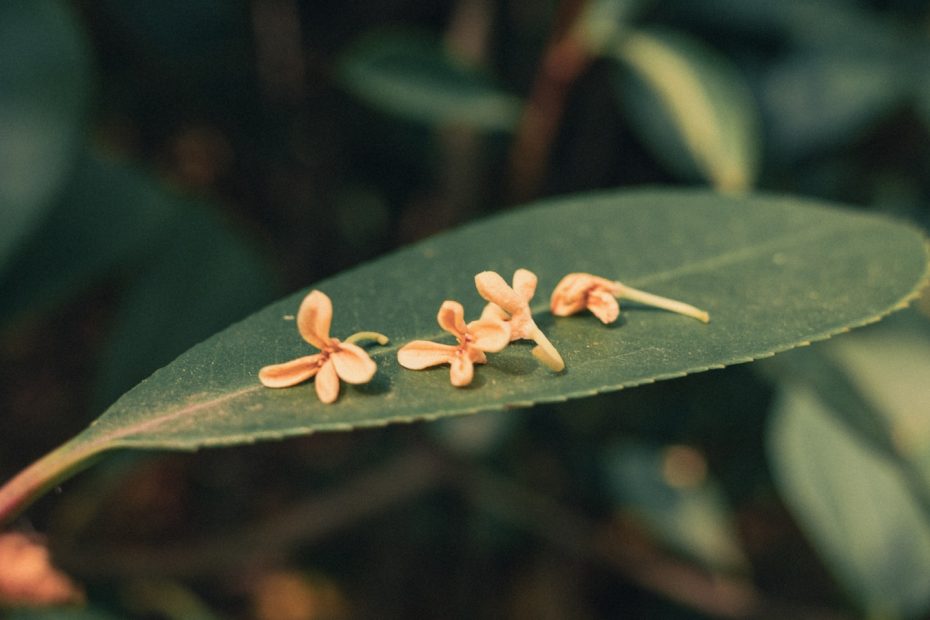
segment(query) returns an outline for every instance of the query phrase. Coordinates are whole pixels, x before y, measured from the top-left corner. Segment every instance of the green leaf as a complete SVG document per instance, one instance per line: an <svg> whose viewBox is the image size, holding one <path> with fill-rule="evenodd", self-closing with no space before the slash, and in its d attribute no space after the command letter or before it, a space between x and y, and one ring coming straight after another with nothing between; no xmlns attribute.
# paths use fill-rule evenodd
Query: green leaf
<svg viewBox="0 0 930 620"><path fill-rule="evenodd" d="M88 47L73 13L64 3L52 1L8 0L0 4L0 154L0 271L7 269L8 258L41 220L70 171L73 157L80 141L88 96L90 67Z"/></svg>
<svg viewBox="0 0 930 620"><path fill-rule="evenodd" d="M653 29L630 32L609 53L621 66L615 84L625 112L631 118L631 128L642 133L646 144L663 161L681 175L689 178L704 177L719 190L736 191L750 189L756 178L760 148L757 113L752 96L743 79L727 59L697 40L676 32ZM637 78L632 80L628 70Z"/></svg>
<svg viewBox="0 0 930 620"><path fill-rule="evenodd" d="M393 339L391 346L370 349L381 370L369 386L346 389L337 405L323 405L315 398L312 383L284 390L263 389L256 377L259 367L313 352L290 321L306 291L287 297L196 347L122 397L88 432L119 446L184 448L412 420L558 400L635 385L764 356L871 321L901 304L926 276L927 254L922 236L912 228L883 219L776 198L726 199L713 194L660 191L576 197L500 216L424 242L314 286L331 296L335 310L332 334L341 338L359 330L378 330ZM452 389L446 369L407 372L396 364L395 350L406 341L442 337L435 315L443 299L460 299L469 317L476 317L483 305L474 289L473 274L488 268L509 274L522 265L533 269L541 279L534 310L568 365L567 373L555 376L537 363L524 343L513 345L480 368L471 389ZM570 271L589 271L697 304L711 312L711 325L659 311L628 307L623 324L605 328L591 315L554 319L547 314L548 294L561 276Z"/></svg>
<svg viewBox="0 0 930 620"><path fill-rule="evenodd" d="M930 61L930 52L917 59L923 61L919 68L915 69L913 75L917 76L913 79L915 107L923 124L925 131L930 132L930 79L928 79L927 62Z"/></svg>
<svg viewBox="0 0 930 620"><path fill-rule="evenodd" d="M845 0L782 0L778 2L735 0L664 0L659 17L673 17L674 21L731 40L752 41L757 46L771 44L813 52L851 53L857 55L862 52L883 53L910 45L912 34L898 22L889 18L893 11L869 10L867 3Z"/></svg>
<svg viewBox="0 0 930 620"><path fill-rule="evenodd" d="M479 69L467 65L442 48L440 41L416 33L384 33L366 36L344 52L339 62L338 75L345 88L375 108L412 121L434 125L461 125L492 131L513 131L519 117L520 103L518 98L501 90Z"/></svg>
<svg viewBox="0 0 930 620"><path fill-rule="evenodd" d="M92 607L83 607L68 606L64 607L28 608L13 609L3 616L6 620L118 620L117 616L98 608Z"/></svg>
<svg viewBox="0 0 930 620"><path fill-rule="evenodd" d="M874 122L890 112L908 96L910 85L903 68L893 57L867 56L797 54L777 63L766 77L761 90L762 104L767 114L767 124L774 154L786 161L793 161L816 150L839 146L853 141Z"/></svg>
<svg viewBox="0 0 930 620"><path fill-rule="evenodd" d="M914 483L913 490L920 495L930 518L930 420L925 413L930 410L930 386L926 383L930 372L930 324L914 312L906 312L844 338L803 351L796 351L759 365L773 376L782 380L804 383L855 432L874 449L895 460L905 476Z"/></svg>
<svg viewBox="0 0 930 620"><path fill-rule="evenodd" d="M825 352L841 365L869 404L882 414L897 452L918 476L930 499L930 416L930 387L927 380L930 375L930 327L925 320L914 317L913 321L897 321L858 333L855 337L837 342Z"/></svg>
<svg viewBox="0 0 930 620"><path fill-rule="evenodd" d="M67 190L37 233L22 248L8 277L0 280L0 323L43 309L109 276L123 276L128 288L114 319L115 325L101 359L94 399L102 406L112 403L120 394L187 348L273 299L273 278L258 254L206 204L171 191L152 177L124 163L106 159L89 150L82 155Z"/></svg>
<svg viewBox="0 0 930 620"><path fill-rule="evenodd" d="M688 464L706 467L706 463L689 463L701 458L690 449L678 446L664 448L631 442L614 447L607 455L605 462L612 492L620 507L643 521L644 527L665 544L676 551L697 560L710 569L744 571L747 567L746 559L738 543L738 536L731 513L719 484L704 471L687 470ZM675 457L684 454L685 459Z"/></svg>
<svg viewBox="0 0 930 620"><path fill-rule="evenodd" d="M912 617L926 612L930 599L930 529L919 504L909 490L906 480L892 462L877 453L842 424L838 415L827 407L807 388L794 386L783 391L771 422L769 441L769 455L774 474L782 495L815 547L854 601L871 617Z"/></svg>
<svg viewBox="0 0 930 620"><path fill-rule="evenodd" d="M297 334L293 317L306 290L293 294L201 343L127 393L76 439L34 466L25 481L45 467L68 468L101 451L117 447L185 449L429 419L488 410L500 410L591 395L763 357L873 321L908 301L927 277L928 257L922 234L906 225L809 201L776 197L726 197L709 192L655 190L582 195L512 211L431 239L315 285L334 300L333 336L343 338L359 330L377 330L392 338L391 346L370 348L379 370L370 385L344 386L339 400L330 406L318 402L312 381L290 389L267 389L258 384L257 373L263 365L290 360L313 351ZM488 268L509 275L518 267L528 267L539 275L539 290L531 309L567 364L566 372L555 375L536 362L527 343L515 343L477 369L475 381L468 389L452 388L447 367L412 372L398 367L396 348L414 339L447 339L436 323L436 312L444 299L461 300L468 318L476 318L483 305L474 288L473 275ZM713 320L707 325L686 317L628 304L620 322L606 327L591 315L557 318L548 315L548 295L562 275L575 271L592 272L708 309ZM5 498L0 490L0 520Z"/></svg>
<svg viewBox="0 0 930 620"><path fill-rule="evenodd" d="M164 192L142 174L125 165L105 159L88 150L79 159L73 176L43 225L21 249L6 276L0 280L0 323L51 305L121 267L134 267L163 237L173 216Z"/></svg>
<svg viewBox="0 0 930 620"><path fill-rule="evenodd" d="M102 406L110 404L122 393L194 344L273 299L274 287L270 271L258 255L232 230L202 204L164 193L167 208L175 209L174 221L166 229L157 251L132 279L117 314L113 331L109 336L98 375L95 400ZM151 191L144 179L140 179L139 193Z"/></svg>
<svg viewBox="0 0 930 620"><path fill-rule="evenodd" d="M574 27L576 39L581 40L591 55L602 55L615 40L629 25L633 18L641 11L644 4L643 0L594 0L585 5L583 11Z"/></svg>

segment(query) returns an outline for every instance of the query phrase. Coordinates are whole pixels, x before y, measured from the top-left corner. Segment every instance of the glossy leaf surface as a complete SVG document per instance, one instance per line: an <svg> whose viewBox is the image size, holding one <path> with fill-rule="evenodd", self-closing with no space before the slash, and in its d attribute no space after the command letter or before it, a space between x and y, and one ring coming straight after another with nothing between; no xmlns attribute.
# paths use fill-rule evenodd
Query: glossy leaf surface
<svg viewBox="0 0 930 620"><path fill-rule="evenodd" d="M335 310L332 335L343 338L358 330L377 330L392 337L390 346L370 348L379 370L370 385L345 386L337 404L325 406L317 400L312 382L280 391L261 387L256 376L260 367L314 352L298 335L293 317L306 290L283 299L192 349L126 394L74 443L91 452L111 447L192 448L446 416L486 410L498 410L589 395L763 357L876 320L911 297L926 277L927 255L922 235L910 227L883 219L783 197L727 198L710 193L683 191L643 191L575 196L508 213L436 237L314 285L332 298ZM477 368L474 384L465 390L451 387L447 366L423 371L402 370L396 362L396 348L413 339L445 339L434 318L443 299L457 299L465 305L467 319L476 318L484 304L473 288L473 274L489 268L508 275L519 267L532 268L539 276L539 290L532 306L538 322L565 359L568 370L555 376L535 361L526 343L515 343ZM710 324L628 303L619 323L606 327L590 315L554 319L548 312L548 294L561 276L570 271L586 271L615 277L631 285L691 302L710 311Z"/></svg>

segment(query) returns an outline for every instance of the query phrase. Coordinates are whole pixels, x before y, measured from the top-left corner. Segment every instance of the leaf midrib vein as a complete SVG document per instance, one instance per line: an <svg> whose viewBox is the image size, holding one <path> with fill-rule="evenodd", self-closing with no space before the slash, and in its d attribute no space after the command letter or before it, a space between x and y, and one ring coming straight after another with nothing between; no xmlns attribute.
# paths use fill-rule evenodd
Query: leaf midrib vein
<svg viewBox="0 0 930 620"><path fill-rule="evenodd" d="M843 222L837 224L825 225L776 238L762 244L756 244L707 258L685 266L646 275L630 280L628 284L638 286L667 281L687 274L711 269L758 257L779 248L792 245L802 241L810 241L846 228L859 228L858 224ZM120 440L161 426L176 419L235 400L266 388L259 383L255 383L211 399L186 405L166 412L137 423L101 435L94 441L112 445ZM372 357L379 358L396 351L402 345L394 343L372 352ZM547 311L549 306L547 301L541 301L530 306L534 315ZM435 333L426 339L436 339L446 335L444 331Z"/></svg>

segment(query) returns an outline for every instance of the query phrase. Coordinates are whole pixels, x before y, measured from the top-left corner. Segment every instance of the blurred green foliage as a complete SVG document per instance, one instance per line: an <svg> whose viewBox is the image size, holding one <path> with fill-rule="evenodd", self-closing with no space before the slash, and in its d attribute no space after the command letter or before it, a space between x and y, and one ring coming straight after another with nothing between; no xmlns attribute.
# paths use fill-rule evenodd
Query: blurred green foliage
<svg viewBox="0 0 930 620"><path fill-rule="evenodd" d="M4 479L87 424L113 398L190 346L271 299L413 240L506 207L513 198L618 186L703 183L821 197L930 225L930 16L926 3L913 0L592 0L588 2L364 0L326 4L296 0L188 0L184 2L21 0L0 3L0 473ZM757 364L527 412L473 431L424 425L117 464L94 470L30 512L31 525L48 533L56 560L87 588L92 617L139 615L168 618L194 608L232 617L266 617L262 600L302 602L303 617L688 617L701 616L808 617L824 613L923 618L930 608L927 590L928 306L925 300L903 320ZM399 456L426 446L431 456L412 471L442 470L445 483L415 487ZM683 454L684 480L706 480L708 495L669 485L667 454ZM153 605L139 582L165 578L178 607ZM252 529L269 534L265 556L243 542ZM544 111L529 128L527 110Z"/></svg>

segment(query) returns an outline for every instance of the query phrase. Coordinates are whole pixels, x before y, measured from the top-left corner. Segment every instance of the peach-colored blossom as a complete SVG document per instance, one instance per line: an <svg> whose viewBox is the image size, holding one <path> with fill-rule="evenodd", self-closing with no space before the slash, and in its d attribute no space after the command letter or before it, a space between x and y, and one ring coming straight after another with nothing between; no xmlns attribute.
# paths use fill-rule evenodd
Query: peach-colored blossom
<svg viewBox="0 0 930 620"><path fill-rule="evenodd" d="M412 370L419 370L446 363L450 364L450 379L453 386L462 387L469 385L473 378L475 364L483 364L488 362L484 352L499 352L510 342L510 328L506 323L494 318L483 318L466 324L464 320L464 310L459 302L448 300L442 304L437 316L437 321L442 329L455 336L458 341L458 345L450 345L422 340L413 341L400 348L397 354L399 365Z"/></svg>
<svg viewBox="0 0 930 620"><path fill-rule="evenodd" d="M620 310L618 299L628 299L692 317L705 323L709 322L709 313L688 304L635 289L624 284L587 273L570 273L561 279L553 292L550 304L552 313L557 316L568 316L588 309L605 324L613 323L618 317Z"/></svg>
<svg viewBox="0 0 930 620"><path fill-rule="evenodd" d="M304 340L318 349L321 353L301 357L287 362L266 366L259 371L259 378L262 384L271 388L281 388L293 386L315 377L315 387L320 400L325 403L332 403L339 397L340 379L351 384L361 384L369 382L377 370L375 363L363 349L349 341L341 341L329 335L333 311L331 300L322 292L314 290L304 298L297 315L297 327Z"/></svg>
<svg viewBox="0 0 930 620"><path fill-rule="evenodd" d="M529 306L536 289L538 279L534 273L522 268L515 271L513 278L513 287L509 286L496 272L484 272L476 276L476 285L482 297L488 300L496 298L497 302L489 301L482 313L481 318L495 318L511 323L511 340L530 339L535 326Z"/></svg>
<svg viewBox="0 0 930 620"><path fill-rule="evenodd" d="M84 600L83 592L69 577L55 568L52 563L47 548L40 540L17 532L0 534L0 608L7 606L47 606L79 603Z"/></svg>
<svg viewBox="0 0 930 620"><path fill-rule="evenodd" d="M482 318L500 317L511 325L511 340L527 339L535 341L538 346L533 349L533 354L550 369L556 372L563 370L565 365L559 353L535 323L529 304L536 290L537 278L534 273L522 268L515 271L512 288L498 273L491 271L481 272L475 276L475 284L480 295L489 302L482 314Z"/></svg>

